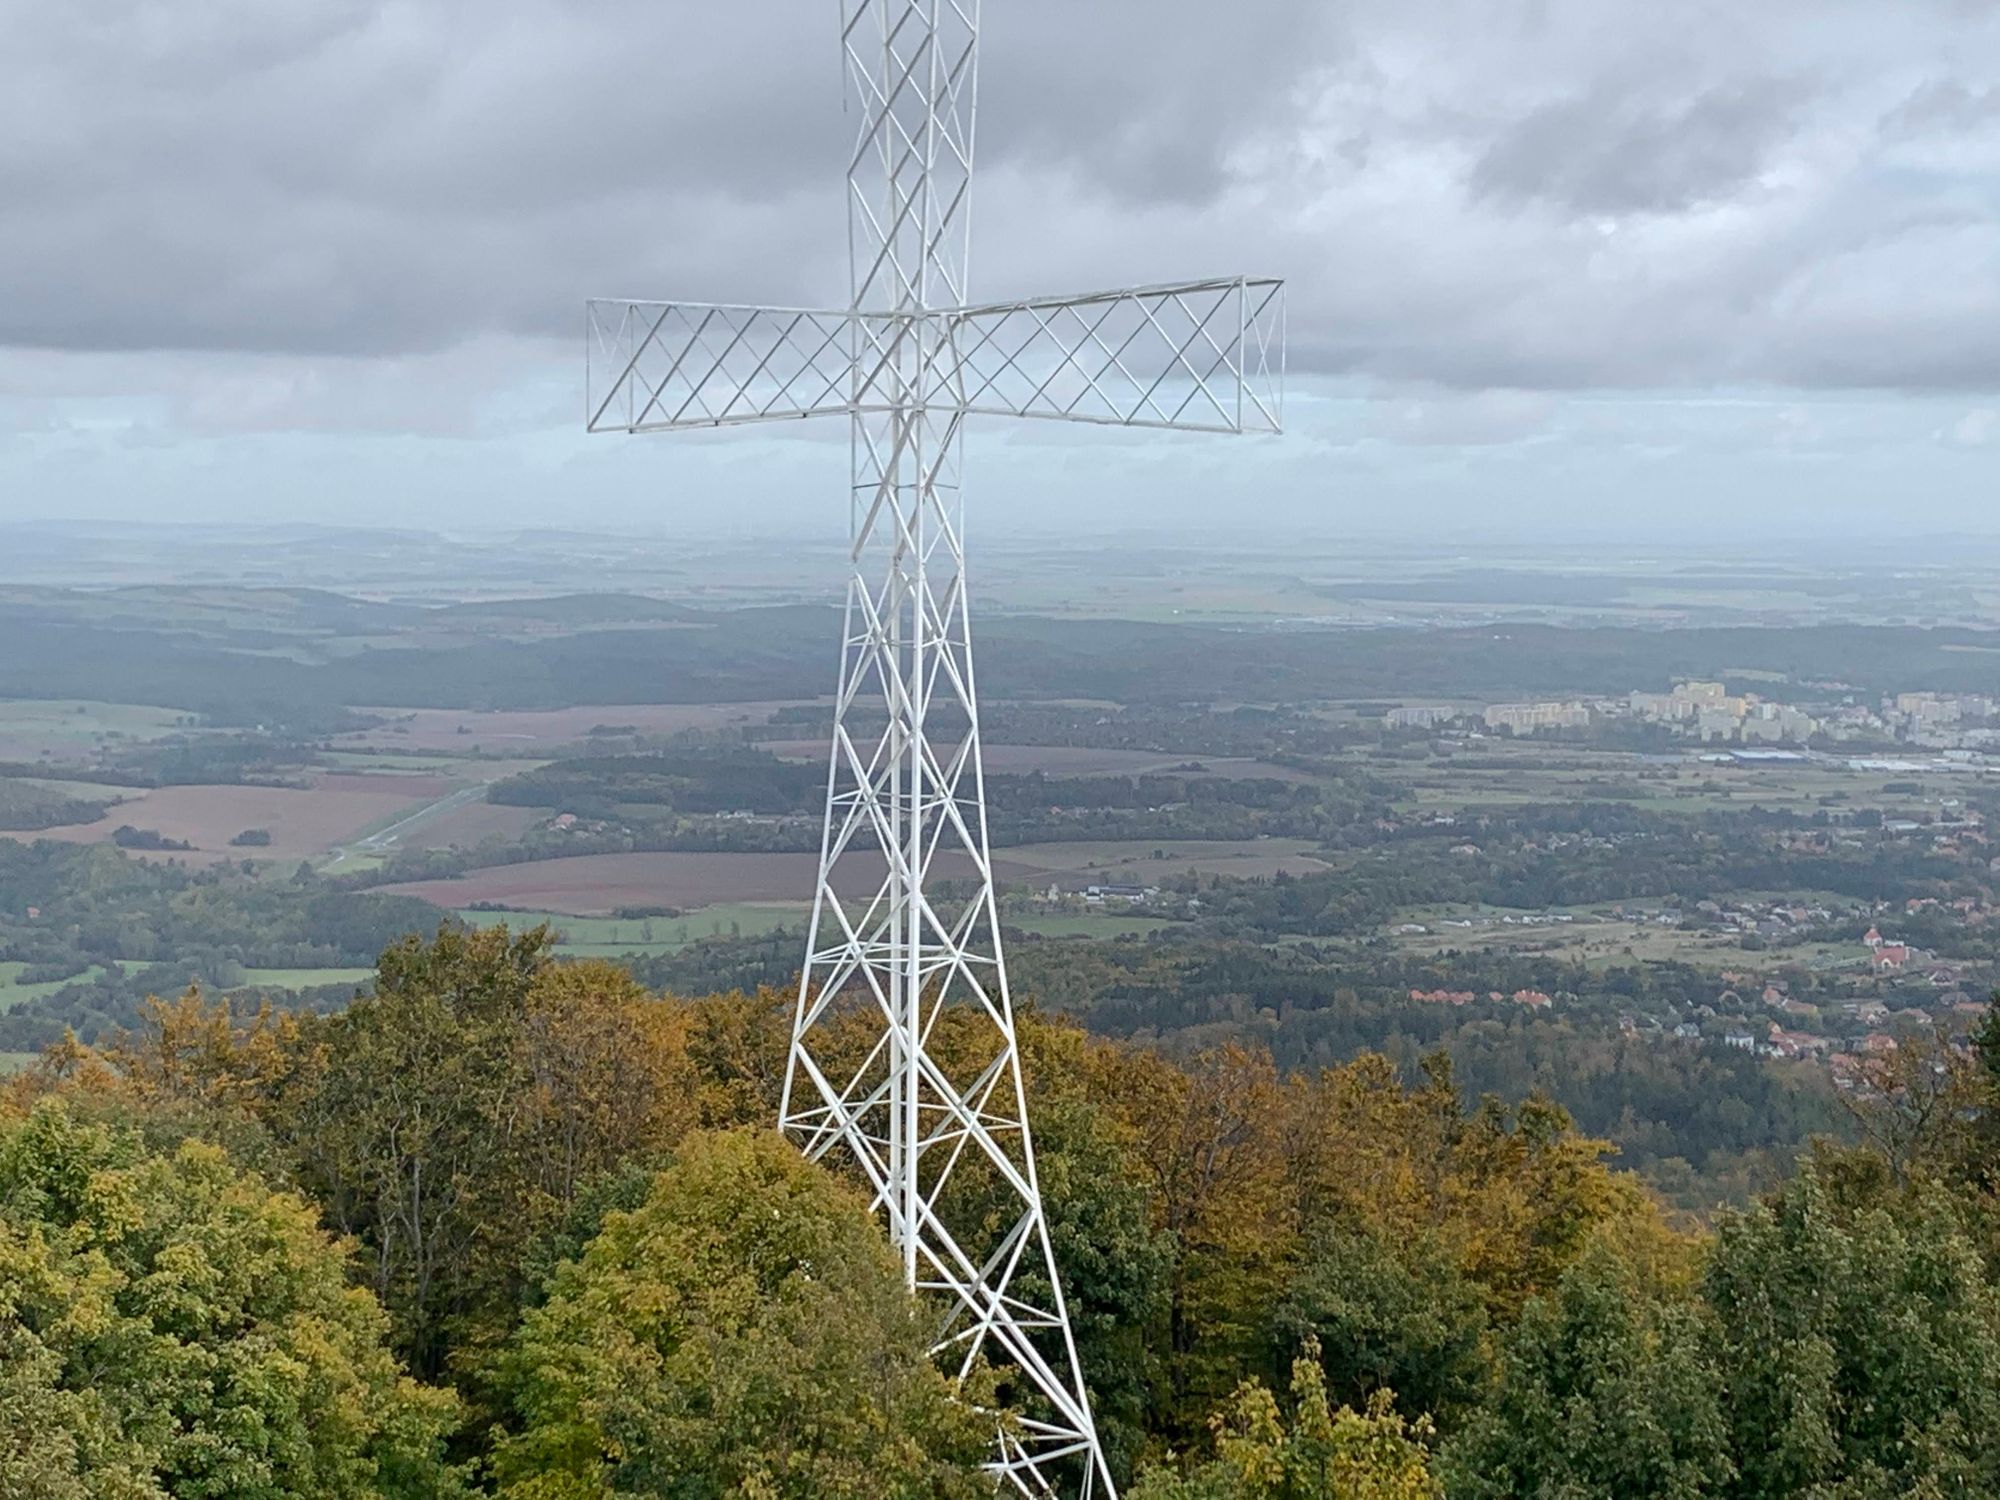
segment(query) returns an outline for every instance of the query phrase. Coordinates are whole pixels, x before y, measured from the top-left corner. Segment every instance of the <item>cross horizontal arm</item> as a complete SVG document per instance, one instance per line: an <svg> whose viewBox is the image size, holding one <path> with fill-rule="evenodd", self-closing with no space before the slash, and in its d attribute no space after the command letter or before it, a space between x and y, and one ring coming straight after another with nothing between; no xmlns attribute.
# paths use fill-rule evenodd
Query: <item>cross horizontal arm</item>
<svg viewBox="0 0 2000 1500"><path fill-rule="evenodd" d="M587 305L587 424L590 431L640 432L787 420L827 414L925 410L1234 433L1280 431L1284 380L1284 283L1271 279L1232 278L964 307L891 311L804 309L667 302L593 301Z"/></svg>
<svg viewBox="0 0 2000 1500"><path fill-rule="evenodd" d="M587 426L591 432L635 432L804 418L853 410L856 383L874 364L875 331L868 321L843 311L683 303L591 300L587 305Z"/></svg>
<svg viewBox="0 0 2000 1500"><path fill-rule="evenodd" d="M966 307L940 314L950 325L949 345L956 359L955 393L962 411L1119 425L1227 432L1276 432L1281 429L1284 367L1284 297L1279 279L1230 278Z"/></svg>

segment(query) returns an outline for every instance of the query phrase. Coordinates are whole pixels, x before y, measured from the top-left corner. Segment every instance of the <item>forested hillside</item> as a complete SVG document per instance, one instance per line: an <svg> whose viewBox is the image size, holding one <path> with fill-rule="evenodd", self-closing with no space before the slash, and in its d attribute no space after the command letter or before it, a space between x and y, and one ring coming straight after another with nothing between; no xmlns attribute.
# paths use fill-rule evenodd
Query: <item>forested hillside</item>
<svg viewBox="0 0 2000 1500"><path fill-rule="evenodd" d="M781 993L660 996L608 963L554 961L547 932L447 930L384 952L372 995L333 1015L233 1010L196 992L151 1005L130 1031L59 1045L7 1086L0 1129L0 1493L30 1495L395 1495L979 1496L991 1425L937 1375L866 1197L838 1169L810 1165L771 1132L791 1006ZM1371 1052L1331 1067L1235 1043L1169 1057L1026 1012L1020 1020L1046 1202L1086 1372L1119 1475L1138 1500L1331 1500L1335 1497L1847 1497L2000 1493L2000 1020L1996 1008L1968 1048L1905 1046L1856 1095L1857 1146L1823 1146L1759 1203L1700 1228L1679 1220L1564 1110L1540 1094L1475 1097L1438 1053L1404 1069ZM970 1401L1006 1404L1005 1370L977 1377Z"/></svg>

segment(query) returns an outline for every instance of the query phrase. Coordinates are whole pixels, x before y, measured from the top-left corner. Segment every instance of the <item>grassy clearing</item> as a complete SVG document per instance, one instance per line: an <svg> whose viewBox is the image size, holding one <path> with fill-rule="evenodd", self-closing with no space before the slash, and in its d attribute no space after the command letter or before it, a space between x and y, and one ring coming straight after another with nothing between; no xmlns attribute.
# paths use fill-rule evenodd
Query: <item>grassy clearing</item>
<svg viewBox="0 0 2000 1500"><path fill-rule="evenodd" d="M39 1054L26 1052L0 1052L0 1078L22 1071L31 1066L38 1060Z"/></svg>
<svg viewBox="0 0 2000 1500"><path fill-rule="evenodd" d="M1267 878L1282 871L1296 875L1324 872L1330 866L1314 841L1286 837L1245 840L1125 840L1034 843L996 850L996 857L1008 867L1007 879L1040 887L1055 880L1069 889L1088 883L1127 883L1153 886L1189 872Z"/></svg>

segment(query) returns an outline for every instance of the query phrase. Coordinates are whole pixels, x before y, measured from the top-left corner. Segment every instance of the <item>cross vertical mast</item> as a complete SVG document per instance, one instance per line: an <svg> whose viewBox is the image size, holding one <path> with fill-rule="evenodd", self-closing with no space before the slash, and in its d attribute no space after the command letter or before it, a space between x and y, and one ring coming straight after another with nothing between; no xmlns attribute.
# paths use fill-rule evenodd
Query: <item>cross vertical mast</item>
<svg viewBox="0 0 2000 1500"><path fill-rule="evenodd" d="M1003 1427L993 1468L1020 1495L1115 1500L1075 1346L1039 1188L1004 960L989 846L970 632L958 451L964 417L974 413L1222 432L1277 431L1282 403L1283 305L1280 282L1232 278L974 306L966 293L979 0L840 0L846 87L861 117L848 167L849 306L841 311L600 301L589 304L587 426L631 432L845 414L850 420L850 562L821 858L778 1124L811 1156L844 1158L869 1182L911 1287L941 1309L935 1353L962 1378L982 1359L1001 1372L1001 1395L1018 1415Z"/></svg>

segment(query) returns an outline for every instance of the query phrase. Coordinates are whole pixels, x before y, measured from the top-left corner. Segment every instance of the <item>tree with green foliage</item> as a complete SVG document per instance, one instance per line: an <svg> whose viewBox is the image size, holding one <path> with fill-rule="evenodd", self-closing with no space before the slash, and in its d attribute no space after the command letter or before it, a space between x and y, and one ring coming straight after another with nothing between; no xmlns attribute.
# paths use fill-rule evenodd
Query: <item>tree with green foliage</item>
<svg viewBox="0 0 2000 1500"><path fill-rule="evenodd" d="M1156 1223L1130 1131L1093 1092L1088 1074L1102 1047L1073 1027L1024 1011L1016 1019L1034 1103L1036 1157L1042 1200L1095 1421L1115 1479L1123 1480L1146 1441L1150 1409L1165 1379L1161 1350L1177 1251L1174 1237ZM1030 1303L1049 1295L1037 1268L1023 1266L1021 1286ZM995 1186L992 1204L996 1210L1004 1201Z"/></svg>
<svg viewBox="0 0 2000 1500"><path fill-rule="evenodd" d="M514 935L499 927L471 933L444 927L431 942L410 938L383 954L376 992L336 1016L304 1023L285 1047L291 1071L259 1091L274 1134L291 1148L301 1180L325 1206L330 1222L361 1240L405 1354L421 1374L463 1374L504 1341L518 1298L523 1255L536 1235L559 1221L585 1182L629 1159L664 1150L695 1122L696 1086L680 1014L645 995L626 972L606 963L553 964L545 927Z"/></svg>
<svg viewBox="0 0 2000 1500"><path fill-rule="evenodd" d="M773 1132L691 1135L636 1210L611 1212L579 1258L555 1272L546 1303L528 1313L501 1372L516 1422L497 1444L494 1472L509 1500L560 1500L618 1492L716 1500L966 1500L994 1494L979 1466L991 1455L994 1421L960 1400L927 1355L926 1320L909 1299L897 1265L858 1191L810 1163Z"/></svg>
<svg viewBox="0 0 2000 1500"><path fill-rule="evenodd" d="M1981 1263L1943 1189L1924 1185L1889 1208L1840 1209L1810 1164L1769 1203L1722 1223L1703 1283L1715 1330L1715 1365L1740 1477L1728 1493L1741 1500L1797 1495L1853 1497L2000 1494L2000 1294L1983 1279Z"/></svg>
<svg viewBox="0 0 2000 1500"><path fill-rule="evenodd" d="M382 954L376 994L306 1029L297 1049L297 1070L281 1089L274 1112L277 1132L297 1153L300 1176L336 1227L359 1238L371 1263L371 1282L394 1318L400 1346L415 1369L429 1377L442 1374L454 1325L507 1298L514 1239L526 1217L526 1184L516 1152L518 1077L513 1028L552 942L544 928L511 937L504 927L470 934L445 928L429 943L411 937Z"/></svg>
<svg viewBox="0 0 2000 1500"><path fill-rule="evenodd" d="M1392 1392L1377 1390L1361 1413L1344 1406L1331 1409L1317 1343L1311 1339L1292 1367L1290 1422L1269 1389L1257 1381L1243 1383L1211 1422L1217 1452L1212 1460L1183 1470L1160 1466L1149 1469L1131 1491L1130 1500L1432 1500L1441 1493L1429 1467L1427 1418L1410 1424L1395 1412Z"/></svg>
<svg viewBox="0 0 2000 1500"><path fill-rule="evenodd" d="M1972 1064L1968 1081L1972 1096L1964 1102L1969 1117L1967 1177L1988 1196L2000 1197L2000 992L1996 992L1982 1021L1971 1037Z"/></svg>
<svg viewBox="0 0 2000 1500"><path fill-rule="evenodd" d="M1443 1449L1440 1464L1452 1500L1522 1500L1557 1496L1572 1500L1681 1500L1721 1494L1732 1473L1726 1424L1717 1403L1715 1373L1706 1360L1696 1306L1647 1298L1632 1271L1607 1247L1599 1243L1565 1273L1552 1293L1529 1300L1517 1324L1501 1339L1500 1360L1488 1401Z"/></svg>
<svg viewBox="0 0 2000 1500"><path fill-rule="evenodd" d="M170 1155L149 1151L133 1132L75 1120L60 1101L48 1100L24 1119L0 1126L0 1494L47 1500L108 1500L448 1496L462 1487L440 1456L457 1409L451 1395L410 1381L386 1348L387 1321L368 1292L348 1286L346 1256L322 1231L309 1205L232 1166L218 1148L188 1141Z"/></svg>
<svg viewBox="0 0 2000 1500"><path fill-rule="evenodd" d="M1443 1421L1478 1401L1486 1370L1483 1348L1487 1320L1480 1293L1430 1235L1397 1242L1363 1223L1340 1221L1316 1226L1272 1319L1279 1351L1288 1353L1316 1340L1333 1397L1357 1405L1384 1388L1395 1390L1406 1407Z"/></svg>

